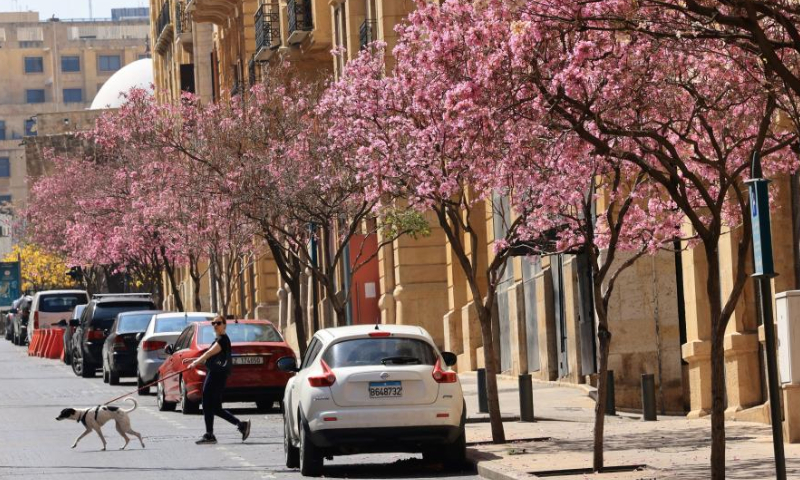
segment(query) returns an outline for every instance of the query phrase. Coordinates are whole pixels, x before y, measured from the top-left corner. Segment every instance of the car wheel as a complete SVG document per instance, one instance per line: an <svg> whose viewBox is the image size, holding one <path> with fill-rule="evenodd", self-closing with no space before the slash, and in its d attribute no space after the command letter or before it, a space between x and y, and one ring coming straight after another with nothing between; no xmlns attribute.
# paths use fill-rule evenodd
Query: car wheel
<svg viewBox="0 0 800 480"><path fill-rule="evenodd" d="M150 394L150 387L143 388L145 384L137 372L137 384L138 392L137 392L139 396L145 396Z"/></svg>
<svg viewBox="0 0 800 480"><path fill-rule="evenodd" d="M81 354L79 361L80 365L80 376L83 378L94 378L96 375L96 367L87 363Z"/></svg>
<svg viewBox="0 0 800 480"><path fill-rule="evenodd" d="M285 464L287 468L299 468L299 449L293 445L288 421L285 415L283 416L284 424L284 441Z"/></svg>
<svg viewBox="0 0 800 480"><path fill-rule="evenodd" d="M449 469L456 470L462 469L466 462L466 436L465 432L466 416L466 405L463 406L462 412L462 416L460 424L460 433L456 440L451 444L444 447L443 455L445 467Z"/></svg>
<svg viewBox="0 0 800 480"><path fill-rule="evenodd" d="M14 331L13 336L12 343L15 345L19 345L19 335L15 332Z"/></svg>
<svg viewBox="0 0 800 480"><path fill-rule="evenodd" d="M194 414L198 413L199 409L199 403L191 401L188 397L188 391L185 383L181 377L180 383L181 399L181 410L184 415Z"/></svg>
<svg viewBox="0 0 800 480"><path fill-rule="evenodd" d="M108 373L109 378L109 382L107 382L111 385L119 385L120 381L120 375L119 373L114 371L113 369L109 368Z"/></svg>
<svg viewBox="0 0 800 480"><path fill-rule="evenodd" d="M275 401L270 398L265 399L257 399L255 403L258 411L261 412L265 412L272 411L274 406Z"/></svg>
<svg viewBox="0 0 800 480"><path fill-rule="evenodd" d="M102 370L102 375L103 383L109 383L109 376L108 372L105 367L105 365L104 363Z"/></svg>
<svg viewBox="0 0 800 480"><path fill-rule="evenodd" d="M157 405L159 411L174 411L176 407L176 403L167 401L165 397L165 391L163 386L163 382L159 382L157 388Z"/></svg>
<svg viewBox="0 0 800 480"><path fill-rule="evenodd" d="M308 436L307 427L301 424L299 429L300 435L299 461L300 471L303 476L314 477L318 477L322 474L323 464L323 456L317 451L317 447L313 445Z"/></svg>
<svg viewBox="0 0 800 480"><path fill-rule="evenodd" d="M82 365L75 349L73 349L71 354L72 360L72 369L75 375L78 376L82 376Z"/></svg>
<svg viewBox="0 0 800 480"><path fill-rule="evenodd" d="M68 347L69 347L65 338L63 342L64 345L63 350L64 354L63 357L63 361L66 365L70 365L71 364L70 351Z"/></svg>

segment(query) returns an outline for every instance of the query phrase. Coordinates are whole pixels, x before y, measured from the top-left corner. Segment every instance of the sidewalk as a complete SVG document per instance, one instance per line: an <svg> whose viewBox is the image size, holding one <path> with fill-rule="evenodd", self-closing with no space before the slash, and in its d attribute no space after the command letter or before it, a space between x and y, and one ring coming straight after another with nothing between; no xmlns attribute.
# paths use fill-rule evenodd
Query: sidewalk
<svg viewBox="0 0 800 480"><path fill-rule="evenodd" d="M640 471L617 473L533 476L532 472L589 468L592 462L594 403L583 388L533 382L535 423L519 423L519 403L516 379L498 378L500 404L503 417L515 419L504 422L507 444L493 446L487 415L477 413L477 386L475 373L461 374L469 422L467 427L468 455L477 465L479 475L491 480L505 480L547 478L563 480L594 479L688 479L694 480L710 478L710 423L709 419L691 420L680 417L659 417L658 422L642 422L638 415L624 413L606 417L605 442L605 466L628 465L646 465ZM770 426L764 424L727 421L726 425L727 445L727 479L767 479L775 477ZM785 444L788 478L800 478L800 444Z"/></svg>

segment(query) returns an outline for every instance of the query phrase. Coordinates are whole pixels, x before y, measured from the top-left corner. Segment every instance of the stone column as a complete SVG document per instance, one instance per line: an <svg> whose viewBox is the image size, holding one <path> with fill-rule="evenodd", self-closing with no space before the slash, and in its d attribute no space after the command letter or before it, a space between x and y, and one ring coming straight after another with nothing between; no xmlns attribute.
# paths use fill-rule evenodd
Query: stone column
<svg viewBox="0 0 800 480"><path fill-rule="evenodd" d="M727 327L724 340L725 362L725 372L727 403L726 415L732 416L737 412L759 404L763 402L760 384L761 374L760 370L757 316L755 308L754 282L749 278ZM737 269L737 245L743 234L742 228L724 234L720 242L721 290L723 302L727 299L732 289ZM748 253L747 271L752 271L752 267Z"/></svg>
<svg viewBox="0 0 800 480"><path fill-rule="evenodd" d="M556 337L555 314L553 299L553 280L548 257L542 257L542 271L535 276L536 298L540 368L539 373L533 375L542 380L552 381L557 379L558 371Z"/></svg>
<svg viewBox="0 0 800 480"><path fill-rule="evenodd" d="M510 335L512 351L512 374L518 375L519 374L528 373L527 348L527 337L526 318L524 286L522 278L522 272L519 258L511 258L508 263L513 262L514 274L514 284L509 288L507 293L509 297Z"/></svg>
<svg viewBox="0 0 800 480"><path fill-rule="evenodd" d="M792 443L800 443L800 384L787 384L783 386L783 399L784 421L783 425L784 433L784 441Z"/></svg>
<svg viewBox="0 0 800 480"><path fill-rule="evenodd" d="M427 214L432 233L428 236L415 238L404 236L394 242L394 258L395 264L394 277L396 284L393 294L396 304L396 323L422 326L430 333L439 348L444 348L444 338L442 319L448 308L447 291L447 278L445 254L445 236L432 214Z"/></svg>
<svg viewBox="0 0 800 480"><path fill-rule="evenodd" d="M708 267L702 245L682 252L687 342L682 347L682 357L688 364L688 370L690 405L690 411L687 417L696 418L710 414L712 405L711 390L711 364L710 360L711 344L711 325L708 317L709 307L706 286Z"/></svg>

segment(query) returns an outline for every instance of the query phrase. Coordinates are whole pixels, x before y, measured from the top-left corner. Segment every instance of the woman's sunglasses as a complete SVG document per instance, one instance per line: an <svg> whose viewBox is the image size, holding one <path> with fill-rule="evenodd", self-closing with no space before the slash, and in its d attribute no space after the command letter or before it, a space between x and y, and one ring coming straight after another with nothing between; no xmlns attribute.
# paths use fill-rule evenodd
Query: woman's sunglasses
<svg viewBox="0 0 800 480"><path fill-rule="evenodd" d="M214 326L223 325L223 322L211 322L211 325Z"/></svg>

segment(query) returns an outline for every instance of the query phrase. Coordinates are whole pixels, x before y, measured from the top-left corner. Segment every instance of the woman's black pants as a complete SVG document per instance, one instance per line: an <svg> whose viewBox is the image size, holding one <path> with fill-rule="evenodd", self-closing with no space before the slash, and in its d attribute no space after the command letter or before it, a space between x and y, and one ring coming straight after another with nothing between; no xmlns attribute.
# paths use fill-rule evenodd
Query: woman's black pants
<svg viewBox="0 0 800 480"><path fill-rule="evenodd" d="M240 422L237 418L228 411L222 408L222 395L227 379L227 373L223 372L213 372L209 371L204 382L202 400L202 405L207 433L213 434L214 415L218 416L234 425L238 426Z"/></svg>

